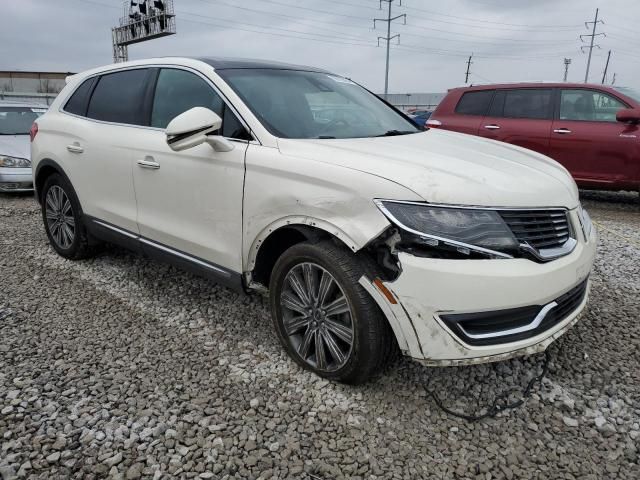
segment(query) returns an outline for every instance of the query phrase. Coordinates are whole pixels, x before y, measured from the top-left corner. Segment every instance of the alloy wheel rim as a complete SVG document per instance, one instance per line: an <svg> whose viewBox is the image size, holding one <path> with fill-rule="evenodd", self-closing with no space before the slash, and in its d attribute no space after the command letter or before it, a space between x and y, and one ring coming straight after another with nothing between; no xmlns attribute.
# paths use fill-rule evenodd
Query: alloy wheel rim
<svg viewBox="0 0 640 480"><path fill-rule="evenodd" d="M73 243L75 236L75 220L70 200L62 188L57 185L53 185L48 191L46 196L45 211L46 219L48 228L51 235L58 247L65 249L69 248Z"/></svg>
<svg viewBox="0 0 640 480"><path fill-rule="evenodd" d="M321 266L311 262L305 262L294 266L285 277L280 299L285 333L290 343L299 355L306 363L319 370L328 372L337 370L346 364L350 356L353 344L353 319L350 304L344 292L333 276Z"/></svg>

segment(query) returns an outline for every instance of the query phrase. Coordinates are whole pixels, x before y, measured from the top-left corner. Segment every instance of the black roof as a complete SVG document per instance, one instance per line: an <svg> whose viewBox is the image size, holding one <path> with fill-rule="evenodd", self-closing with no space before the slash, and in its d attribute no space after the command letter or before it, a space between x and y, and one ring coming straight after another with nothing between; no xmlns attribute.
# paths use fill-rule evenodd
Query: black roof
<svg viewBox="0 0 640 480"><path fill-rule="evenodd" d="M292 70L297 70L324 73L331 73L325 70L313 67L295 65L279 62L263 60L235 58L215 57L200 57L196 59L206 63L212 66L217 70L232 69L269 69Z"/></svg>

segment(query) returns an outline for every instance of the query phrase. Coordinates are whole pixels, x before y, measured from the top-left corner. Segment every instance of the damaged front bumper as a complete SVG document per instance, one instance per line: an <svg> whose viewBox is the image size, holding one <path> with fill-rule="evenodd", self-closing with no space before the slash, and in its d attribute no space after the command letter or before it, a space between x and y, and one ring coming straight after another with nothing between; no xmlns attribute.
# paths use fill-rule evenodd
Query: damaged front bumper
<svg viewBox="0 0 640 480"><path fill-rule="evenodd" d="M401 350L408 356L424 364L441 366L471 364L503 360L513 357L541 352L578 321L587 303L590 283L588 279L595 257L597 238L593 229L587 242L580 241L570 254L547 263L538 263L524 258L502 259L470 259L466 260L425 258L401 252L397 256L403 270L396 280L385 282L372 282L364 277L360 282L369 292L379 305L391 324ZM475 341L466 330L456 330L448 319L453 317L470 318L466 326L476 328ZM490 319L494 311L502 319L499 328L486 324L474 324L474 315ZM561 307L562 300L578 289L579 295L575 294L568 306ZM517 326L508 325L511 311ZM546 318L555 309L556 319ZM524 315L532 311L530 320Z"/></svg>

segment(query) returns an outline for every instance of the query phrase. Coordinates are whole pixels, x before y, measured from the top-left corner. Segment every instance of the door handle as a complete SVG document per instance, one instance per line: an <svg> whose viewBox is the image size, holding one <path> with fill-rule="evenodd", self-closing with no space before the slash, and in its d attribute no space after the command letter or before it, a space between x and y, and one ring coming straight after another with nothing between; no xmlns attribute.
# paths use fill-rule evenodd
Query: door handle
<svg viewBox="0 0 640 480"><path fill-rule="evenodd" d="M78 154L83 153L84 149L83 148L78 142L74 142L74 143L66 146L67 150L72 153L76 153Z"/></svg>
<svg viewBox="0 0 640 480"><path fill-rule="evenodd" d="M568 134L572 133L572 131L568 129L564 128L559 128L561 129L554 129L553 132L559 134Z"/></svg>
<svg viewBox="0 0 640 480"><path fill-rule="evenodd" d="M501 128L500 126L493 124L491 125L487 125L483 127L486 129L493 130L497 130Z"/></svg>
<svg viewBox="0 0 640 480"><path fill-rule="evenodd" d="M160 168L160 164L158 162L154 161L152 157L145 157L145 159L139 160L138 159L137 163L141 168L154 169L158 169Z"/></svg>

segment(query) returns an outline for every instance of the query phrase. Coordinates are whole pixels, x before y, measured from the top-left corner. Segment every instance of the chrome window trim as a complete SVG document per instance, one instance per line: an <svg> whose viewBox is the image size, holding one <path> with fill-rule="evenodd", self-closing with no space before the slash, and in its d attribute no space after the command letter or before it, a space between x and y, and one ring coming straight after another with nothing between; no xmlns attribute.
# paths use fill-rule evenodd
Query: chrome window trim
<svg viewBox="0 0 640 480"><path fill-rule="evenodd" d="M477 334L472 334L466 331L461 324L457 324L457 326L464 334L466 336L473 339L478 339L497 338L526 332L537 329L544 320L549 312L558 305L554 300L552 302L544 306L532 321L531 323L522 326L500 331Z"/></svg>
<svg viewBox="0 0 640 480"><path fill-rule="evenodd" d="M376 206L394 223L401 228L424 238L428 238L440 241L454 246L458 246L482 253L488 254L502 258L515 258L514 256L501 252L452 240L446 238L420 232L405 225L401 222L384 206L383 202L443 208L474 210L505 211L557 211L565 214L571 237L561 246L557 247L537 250L526 243L521 243L520 248L531 254L539 260L545 262L553 260L569 254L574 250L578 243L575 237L575 229L570 214L570 210L564 207L534 207L530 208L518 207L494 207L459 205L443 204L413 201L388 200L384 199L373 199Z"/></svg>
<svg viewBox="0 0 640 480"><path fill-rule="evenodd" d="M132 70L159 68L170 68L187 71L195 74L204 80L220 97L223 101L225 105L231 109L243 126L251 136L252 140L247 141L229 137L223 137L229 140L239 142L245 144L250 144L263 145L253 132L244 118L240 114L236 108L211 80L201 72L193 68L187 66L171 64L150 64L148 65L139 65L127 67L110 69L87 76L79 80L78 85L61 102L58 111L59 113L85 120L108 125L130 127L164 132L166 130L161 128L141 125L123 123L100 120L67 112L64 107L70 98L80 85L89 79L106 75Z"/></svg>

